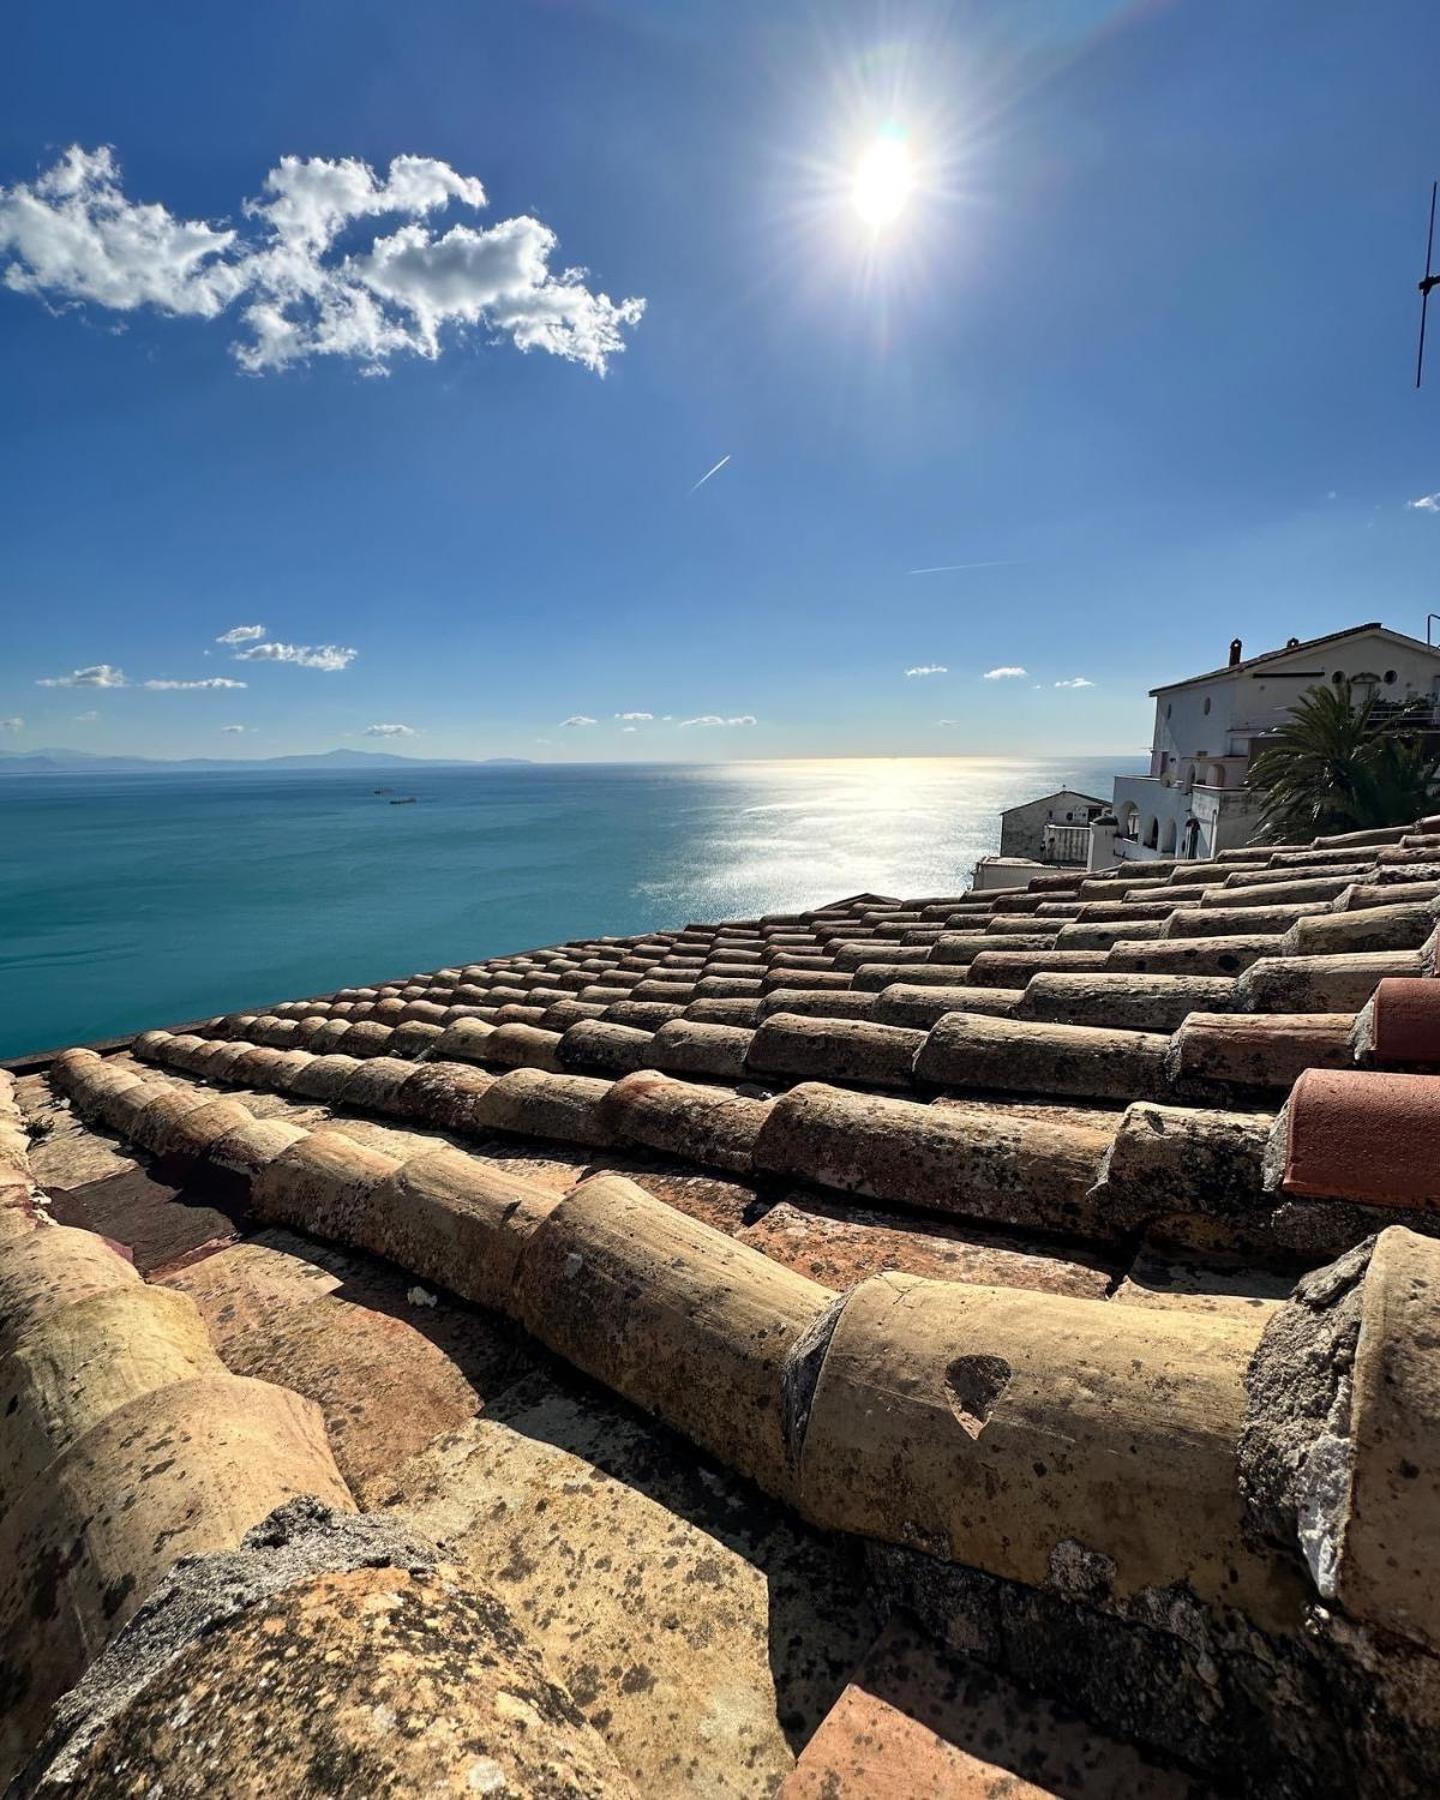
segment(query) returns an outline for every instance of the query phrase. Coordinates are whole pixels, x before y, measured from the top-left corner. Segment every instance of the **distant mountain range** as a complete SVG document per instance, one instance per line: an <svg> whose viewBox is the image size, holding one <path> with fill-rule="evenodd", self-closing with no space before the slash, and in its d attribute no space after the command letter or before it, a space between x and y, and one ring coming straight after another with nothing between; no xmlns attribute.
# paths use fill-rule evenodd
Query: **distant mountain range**
<svg viewBox="0 0 1440 1800"><path fill-rule="evenodd" d="M293 755L256 759L197 758L173 760L117 755L104 755L59 748L22 752L0 752L0 775L105 773L198 772L244 770L315 770L344 769L367 770L463 767L533 766L532 759L499 757L476 760L411 758L393 753L340 748L313 755Z"/></svg>

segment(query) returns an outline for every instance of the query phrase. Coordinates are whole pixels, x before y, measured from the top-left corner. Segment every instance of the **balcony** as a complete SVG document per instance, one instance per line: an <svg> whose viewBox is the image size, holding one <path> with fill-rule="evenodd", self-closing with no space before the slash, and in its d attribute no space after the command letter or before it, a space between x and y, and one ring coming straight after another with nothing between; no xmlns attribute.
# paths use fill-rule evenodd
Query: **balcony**
<svg viewBox="0 0 1440 1800"><path fill-rule="evenodd" d="M1047 823L1044 827L1043 844L1041 856L1042 862L1059 866L1084 867L1088 860L1090 836L1089 825Z"/></svg>

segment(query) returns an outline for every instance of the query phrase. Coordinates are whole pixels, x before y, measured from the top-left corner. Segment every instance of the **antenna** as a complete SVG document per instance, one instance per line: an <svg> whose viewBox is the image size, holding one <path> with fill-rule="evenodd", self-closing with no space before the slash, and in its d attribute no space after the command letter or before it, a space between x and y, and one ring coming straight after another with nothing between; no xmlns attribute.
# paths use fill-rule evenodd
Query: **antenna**
<svg viewBox="0 0 1440 1800"><path fill-rule="evenodd" d="M1440 187L1440 182L1432 182L1432 192L1427 241L1425 276L1418 285L1422 300L1420 320L1416 375L1416 389L1420 387L1422 378L1426 320L1429 294L1432 288L1440 283L1440 275L1432 274L1432 258L1437 192Z"/></svg>

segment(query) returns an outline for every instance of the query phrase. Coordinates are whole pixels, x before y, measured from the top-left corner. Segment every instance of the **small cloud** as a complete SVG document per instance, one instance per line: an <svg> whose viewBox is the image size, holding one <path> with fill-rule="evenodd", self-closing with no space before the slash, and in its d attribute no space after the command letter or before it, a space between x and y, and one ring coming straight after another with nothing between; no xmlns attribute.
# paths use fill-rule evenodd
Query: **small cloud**
<svg viewBox="0 0 1440 1800"><path fill-rule="evenodd" d="M238 724L231 724L221 727L222 734L243 734L247 729L244 725Z"/></svg>
<svg viewBox="0 0 1440 1800"><path fill-rule="evenodd" d="M14 733L24 729L24 719L20 716L0 717L0 732Z"/></svg>
<svg viewBox="0 0 1440 1800"><path fill-rule="evenodd" d="M266 628L262 625L255 624L237 626L215 638L216 643L233 646L252 642L266 637Z"/></svg>
<svg viewBox="0 0 1440 1800"><path fill-rule="evenodd" d="M1055 681L1052 685L1058 689L1081 689L1093 687L1095 684L1089 679L1077 676L1073 678Z"/></svg>
<svg viewBox="0 0 1440 1800"><path fill-rule="evenodd" d="M1017 665L998 666L984 673L983 679L990 681L1018 678L1023 678L1027 673L1026 669Z"/></svg>
<svg viewBox="0 0 1440 1800"><path fill-rule="evenodd" d="M250 648L237 652L237 660L281 662L328 672L343 671L359 654L354 648L344 648L333 645L301 646L272 641L254 643Z"/></svg>
<svg viewBox="0 0 1440 1800"><path fill-rule="evenodd" d="M64 687L83 687L116 688L128 685L126 678L121 670L109 664L103 663L76 670L66 676L38 679L36 685L49 688Z"/></svg>
<svg viewBox="0 0 1440 1800"><path fill-rule="evenodd" d="M616 719L623 722L648 722L654 720L654 715L649 712L636 711L615 714Z"/></svg>
<svg viewBox="0 0 1440 1800"><path fill-rule="evenodd" d="M949 673L946 665L919 665L907 669L903 672L907 678L925 677Z"/></svg>
<svg viewBox="0 0 1440 1800"><path fill-rule="evenodd" d="M959 722L952 719L941 719L936 722L938 727L955 727Z"/></svg>
<svg viewBox="0 0 1440 1800"><path fill-rule="evenodd" d="M1429 513L1440 513L1440 490L1417 498L1406 503L1408 509L1421 511Z"/></svg>
<svg viewBox="0 0 1440 1800"><path fill-rule="evenodd" d="M635 726L632 725L622 726L622 734L630 734L634 733L639 729Z"/></svg>
<svg viewBox="0 0 1440 1800"><path fill-rule="evenodd" d="M146 690L163 691L224 690L245 689L248 684L243 681L220 677L184 680L176 679L150 679L141 684Z"/></svg>
<svg viewBox="0 0 1440 1800"><path fill-rule="evenodd" d="M363 734L368 737L385 738L399 738L417 735L417 729L402 723L376 723L365 727Z"/></svg>
<svg viewBox="0 0 1440 1800"><path fill-rule="evenodd" d="M587 715L573 715L561 722L562 728L576 728L593 726L597 724L596 719Z"/></svg>
<svg viewBox="0 0 1440 1800"><path fill-rule="evenodd" d="M93 723L99 721L100 715L97 710L90 710L74 716L74 722L81 723Z"/></svg>
<svg viewBox="0 0 1440 1800"><path fill-rule="evenodd" d="M721 716L717 715L701 715L679 721L680 727L735 727L752 726L757 723L756 717L752 715Z"/></svg>

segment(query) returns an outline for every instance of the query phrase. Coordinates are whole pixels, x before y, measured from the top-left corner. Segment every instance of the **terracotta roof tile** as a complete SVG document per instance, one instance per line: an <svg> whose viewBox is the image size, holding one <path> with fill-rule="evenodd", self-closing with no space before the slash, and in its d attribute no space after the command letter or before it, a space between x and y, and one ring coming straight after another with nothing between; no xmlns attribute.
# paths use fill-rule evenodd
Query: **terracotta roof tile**
<svg viewBox="0 0 1440 1800"><path fill-rule="evenodd" d="M143 1035L127 1055L66 1054L21 1090L0 1081L0 1334L71 1329L55 1322L139 1304L146 1269L194 1294L232 1366L275 1376L314 1398L360 1498L460 1520L466 1593L500 1580L618 1759L608 1780L659 1793L694 1744L713 1679L690 1623L713 1615L657 1577L711 1458L768 1491L767 1534L793 1505L825 1530L870 1537L867 1570L915 1601L964 1590L1012 1621L984 1652L1056 1686L1055 1645L1084 1664L1085 1707L1130 1733L1125 1657L1144 1651L1151 1740L1222 1786L1257 1704L1266 1722L1257 1770L1284 1751L1322 1785L1336 1759L1406 1792L1425 1755L1388 1725L1384 1681L1307 1602L1330 1578L1308 1574L1292 1517L1252 1532L1236 1451L1267 1391L1250 1363L1261 1333L1298 1394L1293 1342L1313 1303L1281 1300L1297 1270L1341 1258L1392 1219L1432 1230L1425 1009L1435 967L1437 847L1390 838L1040 880L1028 891L894 901L866 895L805 912L529 951ZM1372 1331L1404 1378L1396 1401L1372 1383L1352 1434L1372 1484L1373 1536L1349 1532L1341 1604L1379 1631L1423 1639L1414 1601L1439 1565L1387 1446L1420 1440L1429 1364L1395 1284L1423 1274L1423 1254L1387 1252L1363 1287ZM806 1730L785 1744L765 1629L747 1601L722 1652L742 1677L745 1738L710 1737L700 1763L742 1793L771 1793L836 1698L875 1621L809 1699ZM627 1414L660 1506L621 1509L594 1483L595 1413L508 1402L544 1363L542 1345L684 1437ZM1292 1659L1259 1703L1234 1698L1235 1621ZM1317 1643L1343 1663L1366 1735L1309 1710ZM544 1465L568 1486L557 1536L548 1474L524 1517L493 1511L497 1480L529 1481ZM801 1768L855 1776L847 1698ZM689 1647L667 1672L626 1650L680 1631ZM36 1511L15 1528L0 1527L29 1569L47 1526ZM102 1503L133 1478L113 1446L89 1493ZM978 1779L1042 1779L1042 1764L980 1758ZM930 1746L949 1781L965 1736L953 1719ZM1197 1624L1145 1609L1154 1590L1188 1594ZM525 1430L566 1418L582 1460ZM218 1550L236 1543L236 1517L207 1499ZM10 1742L17 1756L40 1728L43 1697ZM141 1586L165 1578L165 1558L132 1563ZM63 1686L92 1652L52 1656ZM822 1641L813 1607L800 1633L802 1659ZM573 1580L576 1532L597 1578ZM107 1227L133 1247L134 1265L100 1241ZM1192 1672L1196 1640L1215 1671L1208 1686ZM652 1675L675 1716L643 1702ZM1403 1584L1383 1573L1398 1541Z"/></svg>

